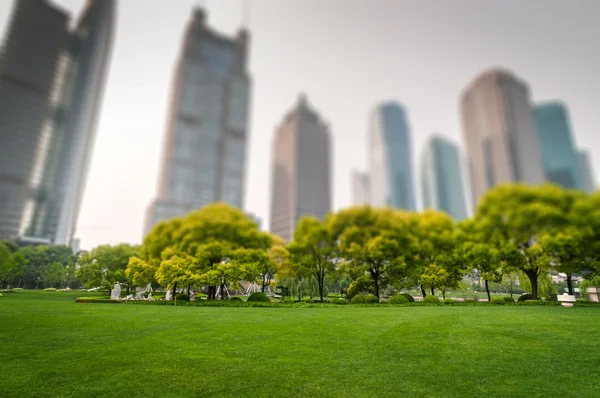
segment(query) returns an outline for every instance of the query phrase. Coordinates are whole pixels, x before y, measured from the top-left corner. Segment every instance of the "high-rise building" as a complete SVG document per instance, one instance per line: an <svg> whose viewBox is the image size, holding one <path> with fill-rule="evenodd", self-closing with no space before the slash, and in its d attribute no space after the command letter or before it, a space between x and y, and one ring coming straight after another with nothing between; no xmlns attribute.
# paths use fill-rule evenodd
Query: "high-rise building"
<svg viewBox="0 0 600 398"><path fill-rule="evenodd" d="M596 191L596 182L589 154L586 150L580 150L578 153L578 160L580 173L582 181L582 189L588 193L592 193Z"/></svg>
<svg viewBox="0 0 600 398"><path fill-rule="evenodd" d="M464 139L466 146L474 208L488 189L501 183L522 182L537 185L545 182L542 157L527 85L508 71L499 69L492 69L481 74L467 87L462 96L461 105Z"/></svg>
<svg viewBox="0 0 600 398"><path fill-rule="evenodd" d="M272 193L270 231L288 241L292 240L296 224L302 216L315 216L322 220L331 209L331 181L330 136L328 127L320 118L317 113L309 108L305 97L301 95L297 104L286 116L278 128L274 140L273 150Z"/></svg>
<svg viewBox="0 0 600 398"><path fill-rule="evenodd" d="M547 180L570 189L583 189L583 184L580 171L578 153L575 145L568 113L566 106L559 102L549 102L534 106L534 114L541 150L545 175Z"/></svg>
<svg viewBox="0 0 600 398"><path fill-rule="evenodd" d="M247 53L249 45L249 33L242 28L233 38L226 37L207 27L206 14L202 9L195 9L192 19L187 28L180 57L175 68L163 156L156 200L148 207L145 230L145 235L160 221L184 215L191 210L200 208L212 202L221 201L242 209L244 202L245 164L248 135L248 119L251 83L247 67Z"/></svg>
<svg viewBox="0 0 600 398"><path fill-rule="evenodd" d="M424 207L444 211L457 221L459 221L467 217L466 205L460 163L460 157L458 148L456 144L449 140L440 136L433 136L425 145L421 160L421 173Z"/></svg>
<svg viewBox="0 0 600 398"><path fill-rule="evenodd" d="M368 133L369 139L370 185L370 200L372 205L378 207L389 207L410 210L416 210L411 141L410 132L406 112L402 106L395 102L387 102L377 106L371 113Z"/></svg>
<svg viewBox="0 0 600 398"><path fill-rule="evenodd" d="M68 15L45 1L39 0L23 0L15 2L12 14L1 49L0 72L0 239L12 239L18 237L26 199L30 194L29 182L34 176L34 165L38 149L42 144L43 131L48 128L45 124L52 100L54 81L60 58L68 38Z"/></svg>
<svg viewBox="0 0 600 398"><path fill-rule="evenodd" d="M360 171L354 170L351 175L352 202L352 206L359 206L371 203L370 202L370 178L368 173Z"/></svg>
<svg viewBox="0 0 600 398"><path fill-rule="evenodd" d="M73 30L69 35L62 52L54 85L54 94L50 111L47 116L42 134L43 144L39 151L36 166L39 170L30 181L31 194L27 201L21 225L21 234L23 240L45 240L49 243L69 245L73 239L89 171L111 55L116 15L116 0L88 0L86 5Z"/></svg>

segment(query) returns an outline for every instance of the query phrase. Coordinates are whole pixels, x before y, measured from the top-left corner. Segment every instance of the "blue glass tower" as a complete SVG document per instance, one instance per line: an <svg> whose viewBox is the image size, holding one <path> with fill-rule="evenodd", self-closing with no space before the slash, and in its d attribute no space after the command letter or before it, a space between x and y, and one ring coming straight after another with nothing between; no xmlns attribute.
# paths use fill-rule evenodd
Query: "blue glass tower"
<svg viewBox="0 0 600 398"><path fill-rule="evenodd" d="M376 207L389 207L410 210L416 210L415 202L410 132L406 112L401 104L394 102L387 102L377 106L371 113L369 128L369 157L371 172L371 189L370 196L372 205Z"/></svg>
<svg viewBox="0 0 600 398"><path fill-rule="evenodd" d="M544 170L547 180L560 185L566 188L575 189L584 189L583 183L580 172L578 154L575 146L569 118L568 111L565 105L559 102L549 102L534 106L534 114L542 155Z"/></svg>

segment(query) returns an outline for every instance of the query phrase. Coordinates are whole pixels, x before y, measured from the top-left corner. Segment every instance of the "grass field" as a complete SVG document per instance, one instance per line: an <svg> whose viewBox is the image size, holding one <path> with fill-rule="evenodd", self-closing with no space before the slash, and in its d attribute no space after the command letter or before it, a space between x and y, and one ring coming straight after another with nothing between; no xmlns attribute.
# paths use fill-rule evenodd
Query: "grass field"
<svg viewBox="0 0 600 398"><path fill-rule="evenodd" d="M228 308L149 306L117 304L75 304L76 293L37 292L27 291L0 296L0 397L7 397L184 397L483 397L600 397L600 308L524 307L526 306L363 307L343 306L332 308Z"/></svg>

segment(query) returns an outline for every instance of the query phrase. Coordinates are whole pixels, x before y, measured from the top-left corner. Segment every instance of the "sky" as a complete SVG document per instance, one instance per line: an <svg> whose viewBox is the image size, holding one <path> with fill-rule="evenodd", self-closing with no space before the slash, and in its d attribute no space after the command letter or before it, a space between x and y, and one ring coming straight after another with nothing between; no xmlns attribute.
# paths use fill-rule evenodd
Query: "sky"
<svg viewBox="0 0 600 398"><path fill-rule="evenodd" d="M395 99L406 106L412 131L412 149L418 166L423 145L434 132L453 139L462 147L462 133L459 112L459 95L473 78L488 67L505 66L529 84L532 102L560 99L569 107L576 145L591 152L595 175L600 177L600 72L600 23L600 0L202 0L120 0L113 53L91 167L77 229L83 250L105 243L141 242L146 207L155 197L173 69L180 50L182 36L195 4L207 8L209 25L223 33L233 35L243 22L251 30L250 71L253 81L245 209L261 217L265 226L269 225L272 141L276 126L295 103L300 92L305 92L310 103L330 125L333 142L333 202L336 210L351 205L350 171L367 167L366 141L368 113L377 103ZM0 0L0 31L4 33L13 1ZM51 0L78 16L85 0ZM415 166L415 182L420 180Z"/></svg>

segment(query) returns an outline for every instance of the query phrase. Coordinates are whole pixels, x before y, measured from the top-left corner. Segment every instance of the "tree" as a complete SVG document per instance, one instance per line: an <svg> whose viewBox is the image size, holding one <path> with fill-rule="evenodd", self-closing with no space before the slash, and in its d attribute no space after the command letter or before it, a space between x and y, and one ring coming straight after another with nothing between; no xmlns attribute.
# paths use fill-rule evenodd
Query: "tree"
<svg viewBox="0 0 600 398"><path fill-rule="evenodd" d="M294 234L294 239L288 248L291 257L291 265L295 272L300 275L313 277L317 282L320 300L323 301L325 293L325 281L327 275L336 271L338 258L337 247L334 240L331 235L327 225L328 220L322 222L315 217L304 217L299 221Z"/></svg>
<svg viewBox="0 0 600 398"><path fill-rule="evenodd" d="M410 237L405 214L389 209L373 209L367 206L344 209L330 219L330 242L339 242L339 254L345 261L342 265L342 269L356 279L366 274L370 276L374 287L374 293L378 298L380 295L380 287L389 284L388 279L397 277L404 272L404 255L408 252Z"/></svg>
<svg viewBox="0 0 600 398"><path fill-rule="evenodd" d="M139 255L139 246L123 243L115 246L107 245L102 245L93 249L88 253L84 253L80 256L78 261L79 267L77 271L77 276L82 282L86 288L95 287L99 286L107 290L109 295L114 284L117 283L126 283L126 294L129 294L130 288L132 284L127 278L125 271L131 258Z"/></svg>
<svg viewBox="0 0 600 398"><path fill-rule="evenodd" d="M431 264L424 268L424 273L420 275L420 279L423 285L431 287L433 296L433 289L437 288L441 290L444 300L446 288L452 284L452 280L450 274L443 268L435 264Z"/></svg>
<svg viewBox="0 0 600 398"><path fill-rule="evenodd" d="M460 267L457 266L462 264L454 259L455 241L455 225L453 219L445 213L439 211L428 209L421 213L415 213L406 215L407 224L409 229L408 235L409 252L406 258L407 268L406 273L411 279L420 281L423 298L427 295L422 285L427 285L421 280L420 276L425 274L425 270L432 264L443 267L455 279L462 277ZM432 295L434 292L434 287L432 287Z"/></svg>
<svg viewBox="0 0 600 398"><path fill-rule="evenodd" d="M512 185L501 185L489 190L479 204L474 219L481 229L483 240L492 244L501 253L502 259L506 264L521 271L526 274L530 281L533 299L538 299L538 277L547 270L543 255L538 242L541 234L559 228L565 224L566 218L563 208L567 199L562 188L552 185L546 185L539 187L516 184Z"/></svg>
<svg viewBox="0 0 600 398"><path fill-rule="evenodd" d="M136 259L130 266L129 275L136 275L147 280L152 268L157 273L163 262L168 261L174 256L187 259L194 258L190 263L191 281L208 285L208 299L215 299L217 287L223 285L224 281L231 282L234 275L233 268L238 267L237 263L227 267L225 265L235 260L234 256L237 250L244 249L268 250L272 242L269 235L258 230L257 223L241 211L223 203L217 203L203 207L200 211L192 212L182 218L177 218L159 223L145 238L140 252L139 263ZM171 283L161 276L162 283Z"/></svg>
<svg viewBox="0 0 600 398"><path fill-rule="evenodd" d="M41 280L45 287L61 287L65 281L66 273L66 268L61 263L57 262L53 262L43 269L41 275Z"/></svg>
<svg viewBox="0 0 600 398"><path fill-rule="evenodd" d="M158 283L168 288L172 286L173 292L173 297L175 297L178 284L185 287L189 287L200 282L200 276L197 271L197 260L193 257L184 253L178 253L168 248L163 254L163 260L155 273L155 278Z"/></svg>

